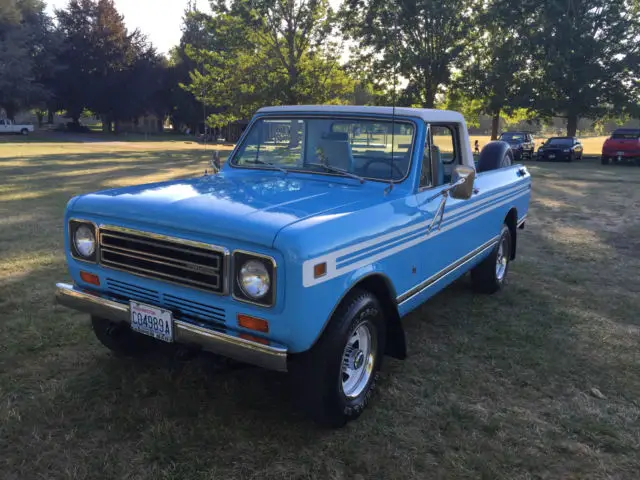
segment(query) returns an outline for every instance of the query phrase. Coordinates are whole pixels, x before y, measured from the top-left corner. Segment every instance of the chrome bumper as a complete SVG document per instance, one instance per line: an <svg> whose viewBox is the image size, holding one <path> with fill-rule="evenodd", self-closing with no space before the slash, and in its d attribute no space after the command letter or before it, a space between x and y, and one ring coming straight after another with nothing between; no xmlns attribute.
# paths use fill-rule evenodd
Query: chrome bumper
<svg viewBox="0 0 640 480"><path fill-rule="evenodd" d="M265 345L241 338L232 332L204 328L176 319L174 323L174 339L176 343L198 346L205 350L243 362L259 366L270 370L287 371L287 348L279 345ZM116 322L130 323L130 308L128 304L118 302L81 289L73 285L58 282L56 286L56 302L67 307Z"/></svg>

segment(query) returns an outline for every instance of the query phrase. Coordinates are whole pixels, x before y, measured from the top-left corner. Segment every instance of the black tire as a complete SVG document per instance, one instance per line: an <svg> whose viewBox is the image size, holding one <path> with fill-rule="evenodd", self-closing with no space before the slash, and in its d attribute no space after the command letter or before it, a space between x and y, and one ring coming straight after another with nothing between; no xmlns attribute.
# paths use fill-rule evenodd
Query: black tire
<svg viewBox="0 0 640 480"><path fill-rule="evenodd" d="M20 135L27 136L29 133L28 129L25 128L20 131Z"/></svg>
<svg viewBox="0 0 640 480"><path fill-rule="evenodd" d="M300 355L292 364L291 369L298 400L305 413L321 426L333 428L342 427L348 422L357 418L367 406L373 394L381 365L386 341L386 325L381 306L374 295L365 290L354 289L338 308L322 336L311 350ZM349 376L343 370L344 361L350 339L355 338L354 333L361 328L369 329L371 345L370 352L373 356L370 360L371 366L367 368L367 356L362 353L363 344L358 344L357 350L352 350L353 367L361 366L356 370L370 375L355 383L361 387L345 393L345 380L348 386Z"/></svg>
<svg viewBox="0 0 640 480"><path fill-rule="evenodd" d="M570 153L568 157L568 160L567 160L569 163L573 162L574 158L574 154L572 153Z"/></svg>
<svg viewBox="0 0 640 480"><path fill-rule="evenodd" d="M91 319L93 330L98 340L106 347L118 356L132 357L147 353L153 346L153 340L137 333L133 332L128 325L121 323L115 323L102 318L92 316Z"/></svg>
<svg viewBox="0 0 640 480"><path fill-rule="evenodd" d="M493 141L484 146L480 154L477 166L477 171L478 173L497 169L512 165L514 157L513 153L508 143L500 141Z"/></svg>
<svg viewBox="0 0 640 480"><path fill-rule="evenodd" d="M601 159L601 164L604 165L609 165L610 161L608 157L604 156L602 156Z"/></svg>
<svg viewBox="0 0 640 480"><path fill-rule="evenodd" d="M504 284L507 277L511 255L512 238L509 228L503 224L498 243L488 257L471 270L471 277L474 288L479 292L483 293L492 294L501 289ZM499 276L497 265L499 256L504 262L504 269Z"/></svg>

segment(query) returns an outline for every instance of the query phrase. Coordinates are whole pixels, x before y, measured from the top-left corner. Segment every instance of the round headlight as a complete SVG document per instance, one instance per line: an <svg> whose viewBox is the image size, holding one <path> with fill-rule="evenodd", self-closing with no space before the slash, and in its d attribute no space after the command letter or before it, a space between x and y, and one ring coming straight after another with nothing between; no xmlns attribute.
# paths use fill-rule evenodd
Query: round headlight
<svg viewBox="0 0 640 480"><path fill-rule="evenodd" d="M74 243L76 251L82 256L88 258L92 256L95 252L96 244L95 236L93 230L89 226L85 225L80 225L75 232L74 237Z"/></svg>
<svg viewBox="0 0 640 480"><path fill-rule="evenodd" d="M271 279L267 270L263 263L257 260L248 260L242 267L239 272L238 277L239 284L244 294L253 299L259 299L263 297L269 292Z"/></svg>

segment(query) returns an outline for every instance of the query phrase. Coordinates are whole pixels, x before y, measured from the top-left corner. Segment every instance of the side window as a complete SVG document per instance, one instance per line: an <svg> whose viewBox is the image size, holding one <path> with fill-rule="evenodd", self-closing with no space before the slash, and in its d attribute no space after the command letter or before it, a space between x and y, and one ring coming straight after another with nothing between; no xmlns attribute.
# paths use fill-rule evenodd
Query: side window
<svg viewBox="0 0 640 480"><path fill-rule="evenodd" d="M4 125L5 123L3 122L5 121L0 119L0 125Z"/></svg>
<svg viewBox="0 0 640 480"><path fill-rule="evenodd" d="M455 166L461 164L461 155L458 143L455 126L451 125L431 125L433 186L437 186L449 183Z"/></svg>
<svg viewBox="0 0 640 480"><path fill-rule="evenodd" d="M452 128L448 126L432 125L431 128L433 145L439 153L444 164L455 164L459 163L458 158L458 150L455 145L455 136Z"/></svg>

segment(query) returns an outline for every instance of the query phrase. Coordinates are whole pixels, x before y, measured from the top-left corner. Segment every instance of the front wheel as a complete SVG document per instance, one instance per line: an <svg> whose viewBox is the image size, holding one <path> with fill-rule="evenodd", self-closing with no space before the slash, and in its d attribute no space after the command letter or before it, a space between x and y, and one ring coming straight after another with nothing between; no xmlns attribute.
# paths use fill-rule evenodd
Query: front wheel
<svg viewBox="0 0 640 480"><path fill-rule="evenodd" d="M322 337L310 351L302 354L292 369L296 389L302 406L310 417L321 425L334 428L340 427L359 416L367 406L372 396L382 361L386 337L386 326L380 304L374 295L364 290L354 290L337 310Z"/></svg>
<svg viewBox="0 0 640 480"><path fill-rule="evenodd" d="M471 278L475 289L480 292L491 294L496 292L501 289L505 282L508 273L511 256L511 251L512 239L510 229L504 224L501 230L499 241L490 255L479 264L471 270Z"/></svg>
<svg viewBox="0 0 640 480"><path fill-rule="evenodd" d="M29 133L28 129L24 128L25 129L22 129L20 133L22 134L20 135L27 136Z"/></svg>

